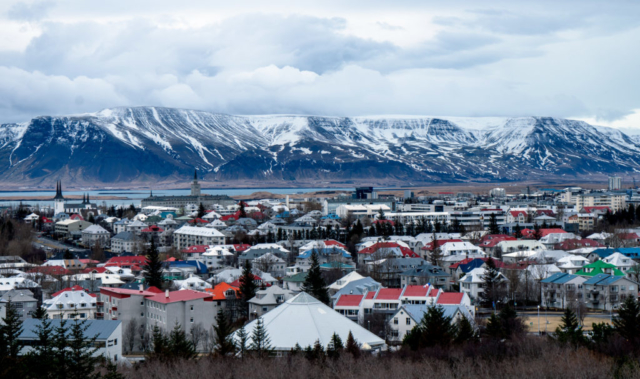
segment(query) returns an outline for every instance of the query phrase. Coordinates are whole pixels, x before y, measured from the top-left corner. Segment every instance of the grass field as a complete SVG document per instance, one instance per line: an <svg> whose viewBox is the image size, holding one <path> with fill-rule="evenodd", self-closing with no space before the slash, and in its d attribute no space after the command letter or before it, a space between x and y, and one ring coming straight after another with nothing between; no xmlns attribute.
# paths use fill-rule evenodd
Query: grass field
<svg viewBox="0 0 640 379"><path fill-rule="evenodd" d="M545 321L545 315L541 313L540 316L540 331L544 332L546 327L546 332L553 332L560 325L562 316L557 314L551 314L547 316ZM592 323L599 323L604 322L610 324L610 319L608 318L588 316L584 319L583 326L583 330L592 330ZM528 315L525 319L526 324L529 332L538 332L538 319L537 315L535 316ZM548 323L544 324L546 320Z"/></svg>

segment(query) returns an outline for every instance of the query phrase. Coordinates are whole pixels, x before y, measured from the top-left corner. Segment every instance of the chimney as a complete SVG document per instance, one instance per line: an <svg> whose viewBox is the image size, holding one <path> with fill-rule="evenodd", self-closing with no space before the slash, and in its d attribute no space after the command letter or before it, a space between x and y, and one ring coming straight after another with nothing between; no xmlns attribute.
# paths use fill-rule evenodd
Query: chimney
<svg viewBox="0 0 640 379"><path fill-rule="evenodd" d="M168 288L165 292L165 297L168 298L169 298L169 292Z"/></svg>
<svg viewBox="0 0 640 379"><path fill-rule="evenodd" d="M144 288L144 286L145 285L141 284L139 286L139 291L142 292L143 292Z"/></svg>

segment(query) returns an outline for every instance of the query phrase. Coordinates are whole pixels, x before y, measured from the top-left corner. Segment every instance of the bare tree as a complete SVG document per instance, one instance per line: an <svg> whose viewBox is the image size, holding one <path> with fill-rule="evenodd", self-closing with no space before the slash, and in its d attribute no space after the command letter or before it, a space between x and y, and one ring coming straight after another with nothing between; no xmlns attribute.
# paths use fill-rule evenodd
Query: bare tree
<svg viewBox="0 0 640 379"><path fill-rule="evenodd" d="M136 336L139 328L137 319L133 317L127 324L124 331L123 336L123 341L124 345L127 349L127 352L130 353L135 349Z"/></svg>
<svg viewBox="0 0 640 379"><path fill-rule="evenodd" d="M199 346L204 337L205 334L208 334L206 330L204 328L200 323L196 323L196 324L192 326L189 335L191 342L192 342L195 349L199 351Z"/></svg>
<svg viewBox="0 0 640 379"><path fill-rule="evenodd" d="M146 352L149 348L150 339L146 328L144 324L141 324L138 328L139 343L140 351Z"/></svg>

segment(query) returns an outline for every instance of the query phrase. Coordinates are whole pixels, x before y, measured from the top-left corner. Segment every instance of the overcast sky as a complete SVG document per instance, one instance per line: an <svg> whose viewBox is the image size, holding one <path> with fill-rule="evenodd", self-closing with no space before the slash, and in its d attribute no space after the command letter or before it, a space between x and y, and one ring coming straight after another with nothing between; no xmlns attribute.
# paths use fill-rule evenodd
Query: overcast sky
<svg viewBox="0 0 640 379"><path fill-rule="evenodd" d="M150 105L199 109L234 114L290 113L351 116L385 114L460 116L553 116L584 119L598 124L640 128L640 1L387 1L365 0L337 1L261 1L117 0L19 1L3 0L0 9L0 122L25 121L34 116L92 112L108 107Z"/></svg>

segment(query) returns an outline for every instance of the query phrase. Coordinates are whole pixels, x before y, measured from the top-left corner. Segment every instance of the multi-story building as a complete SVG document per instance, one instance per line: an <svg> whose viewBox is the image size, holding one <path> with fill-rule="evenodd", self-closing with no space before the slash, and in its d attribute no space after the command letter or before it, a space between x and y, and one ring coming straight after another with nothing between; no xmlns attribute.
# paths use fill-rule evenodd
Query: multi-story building
<svg viewBox="0 0 640 379"><path fill-rule="evenodd" d="M225 235L213 228L190 226L184 225L173 233L173 245L178 251L193 245L221 245L225 243Z"/></svg>
<svg viewBox="0 0 640 379"><path fill-rule="evenodd" d="M82 244L86 247L90 247L95 246L96 243L103 247L108 247L110 244L110 240L111 234L107 230L102 227L98 225L92 225L82 230Z"/></svg>
<svg viewBox="0 0 640 379"><path fill-rule="evenodd" d="M625 208L626 204L626 193L609 192L575 193L568 191L563 193L561 198L563 202L565 202L570 205L575 205L577 209L582 209L586 207L609 207L614 212Z"/></svg>
<svg viewBox="0 0 640 379"><path fill-rule="evenodd" d="M618 190L622 189L622 178L620 177L609 177L609 186L608 186L610 191L614 190Z"/></svg>
<svg viewBox="0 0 640 379"><path fill-rule="evenodd" d="M55 233L59 236L69 237L76 232L79 233L83 230L93 225L92 223L82 220L76 220L68 219L66 220L60 221L55 224Z"/></svg>
<svg viewBox="0 0 640 379"><path fill-rule="evenodd" d="M46 310L49 317L55 319L95 319L96 315L96 298L83 290L77 290L74 288L69 288L59 292L51 299L43 301L43 306Z"/></svg>

